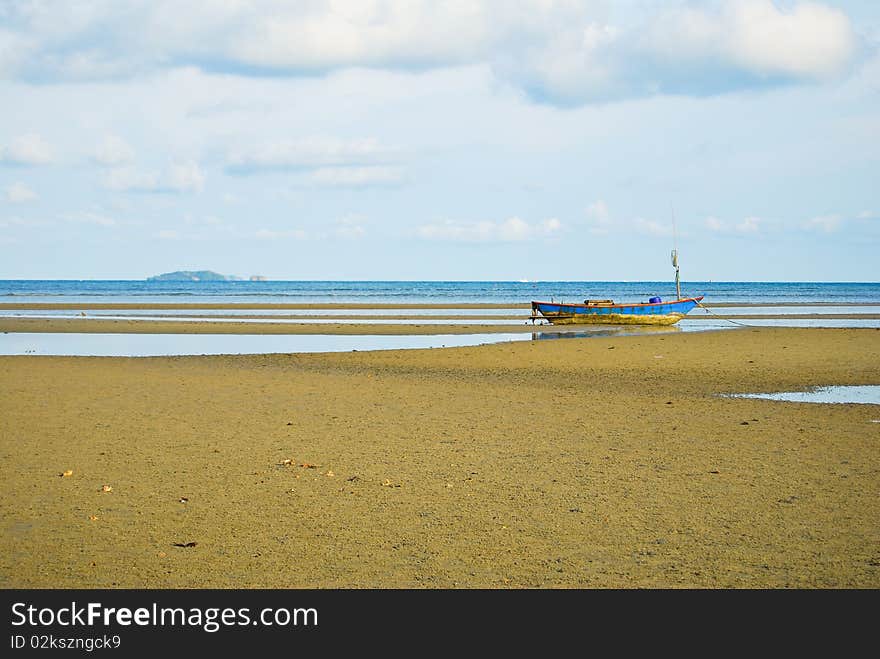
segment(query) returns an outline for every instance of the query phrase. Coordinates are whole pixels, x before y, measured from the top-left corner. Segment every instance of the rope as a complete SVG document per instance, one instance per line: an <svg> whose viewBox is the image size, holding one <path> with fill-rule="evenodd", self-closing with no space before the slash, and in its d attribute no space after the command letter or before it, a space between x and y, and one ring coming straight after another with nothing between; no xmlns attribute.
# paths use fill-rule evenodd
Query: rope
<svg viewBox="0 0 880 659"><path fill-rule="evenodd" d="M744 327L756 327L751 325L736 321L726 318L719 318L718 319L732 323L732 324ZM708 313L714 316L716 315L707 307L702 304L701 302L697 302L697 306L703 309Z"/></svg>

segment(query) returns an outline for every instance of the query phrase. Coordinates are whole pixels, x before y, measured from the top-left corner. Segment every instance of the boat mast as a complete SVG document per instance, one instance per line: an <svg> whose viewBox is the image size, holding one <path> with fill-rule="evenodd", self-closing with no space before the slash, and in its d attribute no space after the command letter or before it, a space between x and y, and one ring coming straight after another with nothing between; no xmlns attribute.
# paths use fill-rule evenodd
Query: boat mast
<svg viewBox="0 0 880 659"><path fill-rule="evenodd" d="M672 260L672 264L675 269L675 281L676 287L677 299L681 300L680 279L679 268L678 263L677 250L673 249L671 254Z"/></svg>
<svg viewBox="0 0 880 659"><path fill-rule="evenodd" d="M680 279L677 250L677 237L675 221L674 208L672 208L673 239L673 249L671 255L672 264L675 269L675 279L677 299L681 300Z"/></svg>

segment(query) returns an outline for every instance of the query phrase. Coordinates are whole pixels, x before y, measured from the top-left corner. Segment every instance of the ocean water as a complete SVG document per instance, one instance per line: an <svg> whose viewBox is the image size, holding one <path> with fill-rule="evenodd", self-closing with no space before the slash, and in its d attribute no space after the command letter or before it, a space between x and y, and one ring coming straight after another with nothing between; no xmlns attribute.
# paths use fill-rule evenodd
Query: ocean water
<svg viewBox="0 0 880 659"><path fill-rule="evenodd" d="M586 298L611 298L617 301L645 301L650 296L675 298L674 282L549 282L383 281L151 282L140 280L0 280L0 302L71 302L80 303L113 302L149 303L164 302L195 303L370 303L393 304L469 303L523 304L533 300L580 301ZM880 304L880 282L857 283L773 282L683 282L682 296L705 295L705 303L799 303Z"/></svg>

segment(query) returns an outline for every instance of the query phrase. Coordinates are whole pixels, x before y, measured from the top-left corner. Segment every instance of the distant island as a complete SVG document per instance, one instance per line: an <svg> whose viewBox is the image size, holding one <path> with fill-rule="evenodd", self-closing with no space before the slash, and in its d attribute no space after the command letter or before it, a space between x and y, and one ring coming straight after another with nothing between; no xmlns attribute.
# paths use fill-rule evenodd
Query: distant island
<svg viewBox="0 0 880 659"><path fill-rule="evenodd" d="M148 277L146 281L188 281L192 282L205 281L244 281L245 278L232 275L225 275L211 271L204 270L202 271L177 271ZM248 281L267 281L266 277L259 275L251 275Z"/></svg>

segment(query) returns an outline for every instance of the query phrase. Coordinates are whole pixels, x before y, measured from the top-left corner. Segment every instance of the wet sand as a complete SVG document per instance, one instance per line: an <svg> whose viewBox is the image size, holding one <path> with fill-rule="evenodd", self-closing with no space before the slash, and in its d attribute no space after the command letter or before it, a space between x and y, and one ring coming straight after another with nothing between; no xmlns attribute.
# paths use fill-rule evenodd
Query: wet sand
<svg viewBox="0 0 880 659"><path fill-rule="evenodd" d="M0 357L0 460L3 476L0 587L257 588L321 587L514 588L531 587L880 588L880 407L873 405L818 405L718 397L725 393L793 390L813 385L880 384L880 330L747 328L727 331L501 344L468 348L301 355L140 358Z"/></svg>

